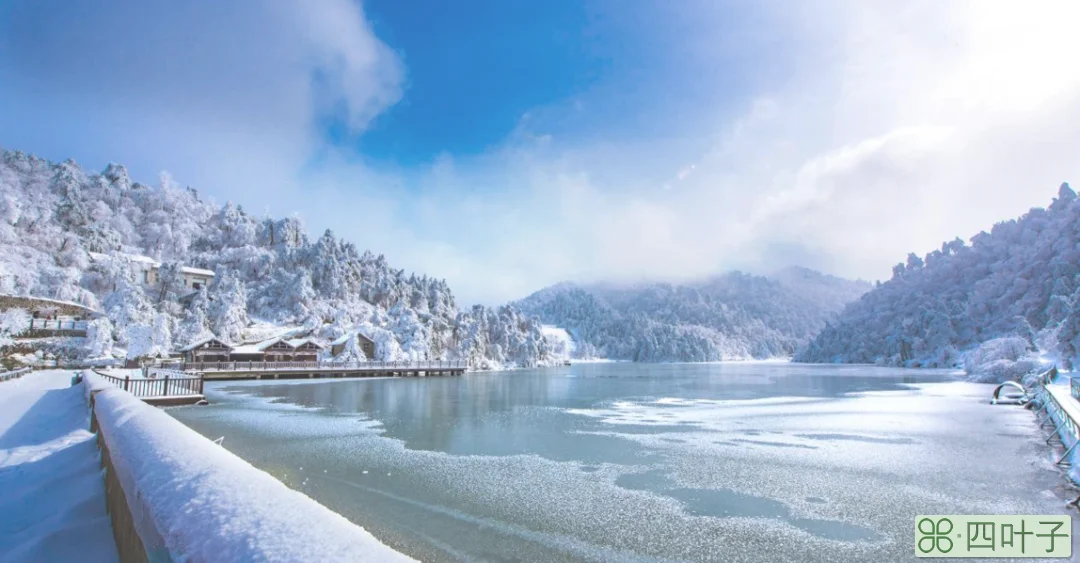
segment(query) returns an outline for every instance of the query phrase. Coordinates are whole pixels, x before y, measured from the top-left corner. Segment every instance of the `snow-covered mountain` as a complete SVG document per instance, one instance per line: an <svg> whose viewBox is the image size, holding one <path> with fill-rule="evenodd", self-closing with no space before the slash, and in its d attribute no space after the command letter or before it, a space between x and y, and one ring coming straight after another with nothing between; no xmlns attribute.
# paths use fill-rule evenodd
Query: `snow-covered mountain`
<svg viewBox="0 0 1080 563"><path fill-rule="evenodd" d="M353 243L338 239L329 230L312 242L297 218L254 217L235 205L216 206L203 201L194 189L177 187L165 174L156 187L133 182L123 166L111 164L100 174L84 170L72 161L55 163L6 149L0 156L0 293L52 298L80 303L105 312L109 320L92 323L87 345L91 354L107 354L113 343L127 349L128 355L153 355L173 350L212 333L228 341L240 341L256 327L290 327L328 339L360 328L375 340L378 359L467 359L475 367L530 366L553 361L539 321L527 317L512 307L459 309L446 282L392 268L383 257L359 251ZM213 283L192 295L177 273L183 265L216 271ZM160 263L161 280L149 289L130 266L131 255L149 256Z"/></svg>
<svg viewBox="0 0 1080 563"><path fill-rule="evenodd" d="M960 366L967 352L983 347L976 356L1018 358L1017 339L1026 343L1028 353L1051 357L1065 367L1076 365L1080 348L1080 204L1074 191L1065 183L1048 209L1036 208L1016 220L1002 222L972 237L970 246L958 238L921 258L911 253L905 262L894 267L892 278L847 307L835 322L831 323L797 355L796 360L811 362L874 362L892 365L925 366Z"/></svg>
<svg viewBox="0 0 1080 563"><path fill-rule="evenodd" d="M576 344L575 357L601 357L639 361L706 361L790 356L846 304L870 289L870 283L842 279L803 268L790 268L768 277L731 272L700 283L683 285L655 284L630 286L558 284L539 291L513 304L527 314L538 316L546 323L565 328L573 335Z"/></svg>

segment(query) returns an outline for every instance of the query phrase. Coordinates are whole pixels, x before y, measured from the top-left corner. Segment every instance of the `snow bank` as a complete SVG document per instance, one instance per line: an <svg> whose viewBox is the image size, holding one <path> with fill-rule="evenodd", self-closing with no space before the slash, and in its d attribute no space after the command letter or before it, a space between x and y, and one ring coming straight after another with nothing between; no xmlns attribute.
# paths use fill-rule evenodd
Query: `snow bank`
<svg viewBox="0 0 1080 563"><path fill-rule="evenodd" d="M0 383L0 561L11 563L54 561L76 561L84 563L116 563L118 559L109 517L106 512L105 487L101 476L99 452L94 434L89 431L88 406L79 389L71 386L71 372L54 370L34 372L18 379Z"/></svg>
<svg viewBox="0 0 1080 563"><path fill-rule="evenodd" d="M541 325L541 331L543 336L548 343L550 349L553 356L562 359L570 359L574 354L576 347L574 340L568 331L562 328L552 325Z"/></svg>
<svg viewBox="0 0 1080 563"><path fill-rule="evenodd" d="M94 389L95 414L141 539L149 554L167 552L174 561L204 562L253 561L280 562L307 561L413 561L381 543L368 532L208 440L160 410L147 405L127 393L103 383L99 377L89 373L84 376L88 389Z"/></svg>

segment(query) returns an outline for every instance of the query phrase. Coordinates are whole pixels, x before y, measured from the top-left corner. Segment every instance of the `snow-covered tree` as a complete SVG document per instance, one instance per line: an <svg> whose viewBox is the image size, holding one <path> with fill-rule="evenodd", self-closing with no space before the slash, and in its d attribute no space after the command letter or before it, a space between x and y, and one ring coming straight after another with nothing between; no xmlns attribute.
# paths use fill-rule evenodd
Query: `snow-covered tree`
<svg viewBox="0 0 1080 563"><path fill-rule="evenodd" d="M559 284L540 291L514 304L528 316L537 316L546 323L567 329L574 336L576 358L604 357L640 361L707 361L738 358L790 356L846 304L871 288L868 283L844 280L802 268L790 268L766 277L733 272L700 283L683 285L659 284L628 286Z"/></svg>
<svg viewBox="0 0 1080 563"><path fill-rule="evenodd" d="M153 322L154 311L147 296L139 285L129 280L123 279L118 282L118 288L106 295L103 302L106 314L120 336L120 344L128 345L127 335L136 333L128 331L129 327L140 327L149 328Z"/></svg>
<svg viewBox="0 0 1080 563"><path fill-rule="evenodd" d="M158 313L154 317L150 324L127 325L124 330L125 339L127 343L127 359L164 357L168 356L171 349L171 336L170 325L171 321L168 316Z"/></svg>
<svg viewBox="0 0 1080 563"><path fill-rule="evenodd" d="M815 362L869 362L913 366L956 366L964 355L982 357L984 344L1000 352L1002 342L1023 343L1027 355L1040 345L1045 356L1057 357L1062 366L1070 366L1077 358L1080 323L1076 318L1077 288L1080 284L1080 209L1075 192L1065 183L1048 209L1034 208L1020 218L998 223L989 231L974 235L969 246L957 238L927 255L924 261L911 254L905 265L898 266L893 278L849 305L835 322L830 324L798 354L797 360ZM1022 361L1014 358L989 361L1004 361L1024 367ZM971 365L988 364L980 360Z"/></svg>
<svg viewBox="0 0 1080 563"><path fill-rule="evenodd" d="M244 329L248 326L249 322L247 311L247 293L244 286L232 271L225 270L216 280L212 288L213 298L208 311L208 318L211 329L216 336L228 342L237 342L242 340Z"/></svg>
<svg viewBox="0 0 1080 563"><path fill-rule="evenodd" d="M30 314L25 310L20 308L13 308L0 312L0 346L11 344L13 338L22 334L28 330L30 326L31 318Z"/></svg>
<svg viewBox="0 0 1080 563"><path fill-rule="evenodd" d="M151 186L134 181L123 166L111 163L98 175L70 161L57 164L21 152L0 150L0 292L74 301L104 311L113 327L94 334L114 334L118 344L140 357L172 345L184 345L212 333L226 340L241 340L250 318L309 329L318 337L366 326L375 332L379 359L478 358L498 352L500 365L529 365L550 361L543 346L532 346L516 337L492 347L458 337L458 320L478 315L487 320L483 330L508 335L539 334L539 322L483 308L467 312L459 311L447 282L393 268L383 256L364 251L328 232L310 241L299 218L253 217L232 202L220 207L202 200L196 190L180 187L167 173ZM219 274L211 289L190 296L179 275L181 266L211 269ZM143 284L139 267L128 255L144 255L162 263L157 273L161 283L152 287ZM103 351L105 342L98 341L90 347Z"/></svg>
<svg viewBox="0 0 1080 563"><path fill-rule="evenodd" d="M114 339L112 325L107 318L100 318L89 321L87 325L86 345L88 357L94 359L110 357L112 351Z"/></svg>
<svg viewBox="0 0 1080 563"><path fill-rule="evenodd" d="M203 287L198 290L191 299L182 319L178 325L174 337L177 347L183 347L214 335L210 328L209 316L210 304L207 287Z"/></svg>

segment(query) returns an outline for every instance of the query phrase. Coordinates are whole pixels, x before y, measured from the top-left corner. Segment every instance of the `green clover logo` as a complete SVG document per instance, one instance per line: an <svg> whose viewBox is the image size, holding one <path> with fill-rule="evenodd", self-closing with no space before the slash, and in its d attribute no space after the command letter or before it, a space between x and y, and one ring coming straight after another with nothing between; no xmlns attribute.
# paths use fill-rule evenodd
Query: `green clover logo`
<svg viewBox="0 0 1080 563"><path fill-rule="evenodd" d="M921 553L927 554L935 550L941 553L949 553L953 547L953 541L948 537L953 529L953 524L949 518L941 518L935 523L931 518L922 518L917 525L917 529L922 536L917 543L917 547Z"/></svg>

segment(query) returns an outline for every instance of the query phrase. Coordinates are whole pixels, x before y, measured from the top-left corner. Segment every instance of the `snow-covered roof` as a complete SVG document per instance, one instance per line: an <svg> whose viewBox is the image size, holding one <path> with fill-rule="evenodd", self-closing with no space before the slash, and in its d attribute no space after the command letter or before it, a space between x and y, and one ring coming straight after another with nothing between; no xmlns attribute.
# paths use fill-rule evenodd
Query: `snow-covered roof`
<svg viewBox="0 0 1080 563"><path fill-rule="evenodd" d="M201 275L209 277L215 277L215 272L210 270L188 267L181 267L181 272L196 275Z"/></svg>
<svg viewBox="0 0 1080 563"><path fill-rule="evenodd" d="M309 343L319 348L324 348L324 346L315 341L311 339L305 338L297 339L288 340L285 342L294 348L297 348L304 344Z"/></svg>
<svg viewBox="0 0 1080 563"><path fill-rule="evenodd" d="M283 338L279 337L275 338L261 342L255 345L256 349L260 351L264 351L279 342L285 342Z"/></svg>
<svg viewBox="0 0 1080 563"><path fill-rule="evenodd" d="M292 342L287 340L282 336L277 337L273 338L256 343L243 346L237 349L250 347L253 352L242 352L245 353L260 353L268 349L276 343L282 342L291 347L296 347Z"/></svg>
<svg viewBox="0 0 1080 563"><path fill-rule="evenodd" d="M126 258L132 261L137 262L150 264L154 266L160 266L159 262L150 257L142 255L130 254L121 254Z"/></svg>
<svg viewBox="0 0 1080 563"><path fill-rule="evenodd" d="M150 265L153 269L161 266L161 263L148 256L118 252L115 255L131 261ZM211 277L215 277L215 272L211 270L182 266L181 269L182 273ZM88 252L90 258L95 261L99 261L110 257L110 255L94 252Z"/></svg>
<svg viewBox="0 0 1080 563"><path fill-rule="evenodd" d="M231 354L260 354L264 351L256 345L252 345L243 345L235 347L231 350Z"/></svg>
<svg viewBox="0 0 1080 563"><path fill-rule="evenodd" d="M373 342L375 341L372 338L360 331L351 331L331 342L331 346L336 346L346 344L350 339L358 336L364 339Z"/></svg>
<svg viewBox="0 0 1080 563"><path fill-rule="evenodd" d="M180 349L181 352L191 351L203 345L213 341L216 341L225 346L231 348L235 351L236 349L221 341L215 337L211 336L196 341Z"/></svg>
<svg viewBox="0 0 1080 563"><path fill-rule="evenodd" d="M160 265L157 261L147 256L118 252L114 255L128 260L155 265ZM91 259L97 261L110 258L112 255L94 252L88 252Z"/></svg>

